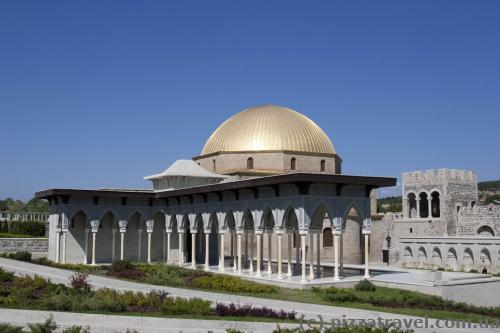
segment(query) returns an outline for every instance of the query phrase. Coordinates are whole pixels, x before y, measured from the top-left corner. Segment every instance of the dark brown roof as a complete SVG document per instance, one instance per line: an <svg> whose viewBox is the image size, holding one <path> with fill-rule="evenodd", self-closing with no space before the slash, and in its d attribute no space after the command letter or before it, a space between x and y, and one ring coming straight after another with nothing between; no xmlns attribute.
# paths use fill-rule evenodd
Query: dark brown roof
<svg viewBox="0 0 500 333"><path fill-rule="evenodd" d="M396 185L396 178L341 175L310 173L290 173L284 174L253 178L242 180L225 182L181 189L160 191L156 192L143 190L89 190L67 189L52 189L41 191L36 193L36 198L49 198L55 196L69 196L74 195L97 196L120 197L140 197L149 199L175 197L187 195L205 194L213 192L232 191L242 189L246 189L269 186L274 186L291 183L298 184L322 183L348 185L357 185L364 186L371 189L376 188L394 186Z"/></svg>

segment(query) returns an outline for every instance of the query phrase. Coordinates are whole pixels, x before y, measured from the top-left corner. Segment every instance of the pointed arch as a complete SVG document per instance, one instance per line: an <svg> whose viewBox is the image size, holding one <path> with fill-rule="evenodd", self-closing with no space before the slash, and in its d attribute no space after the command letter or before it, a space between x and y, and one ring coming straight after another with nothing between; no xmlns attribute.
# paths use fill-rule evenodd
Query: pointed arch
<svg viewBox="0 0 500 333"><path fill-rule="evenodd" d="M236 226L234 215L233 211L229 210L226 214L223 226L225 228L223 229L235 230Z"/></svg>
<svg viewBox="0 0 500 333"><path fill-rule="evenodd" d="M329 227L333 228L332 214L331 213L327 206L324 202L320 201L316 206L312 212L311 217L311 222L309 228L312 229L322 229L325 218L327 218L329 223Z"/></svg>
<svg viewBox="0 0 500 333"><path fill-rule="evenodd" d="M263 211L262 217L260 225L260 228L264 230L273 230L275 226L275 222L272 210L268 205Z"/></svg>
<svg viewBox="0 0 500 333"><path fill-rule="evenodd" d="M72 216L69 221L69 229L72 229L76 227L74 226L80 226L84 228L88 228L90 225L90 218L88 214L86 213L84 209L79 209L73 213Z"/></svg>
<svg viewBox="0 0 500 333"><path fill-rule="evenodd" d="M70 215L69 220L73 219L77 214L84 214L87 220L90 221L91 217L91 215L83 208L79 208L76 210Z"/></svg>
<svg viewBox="0 0 500 333"><path fill-rule="evenodd" d="M145 215L138 209L135 209L128 215L127 220L129 220L133 217L136 216L140 217L141 221L143 220Z"/></svg>
<svg viewBox="0 0 500 333"><path fill-rule="evenodd" d="M252 214L250 210L249 209L245 209L243 213L242 224L242 228L246 230L253 230L254 228L254 222Z"/></svg>
<svg viewBox="0 0 500 333"><path fill-rule="evenodd" d="M217 230L219 227L219 221L216 212L211 212L210 215L208 224L208 228L213 230L213 229Z"/></svg>
<svg viewBox="0 0 500 333"><path fill-rule="evenodd" d="M363 213L361 212L363 211L358 205L355 201L351 201L346 207L342 216L342 229L346 230L345 229L347 220L352 211L354 211L359 217L359 221L362 224L365 217Z"/></svg>
<svg viewBox="0 0 500 333"><path fill-rule="evenodd" d="M442 255L440 249L437 247L436 246L433 250L432 255L432 265L435 267L441 267L442 265Z"/></svg>
<svg viewBox="0 0 500 333"><path fill-rule="evenodd" d="M298 220L297 216L296 211L292 204L288 204L285 210L283 215L283 219L281 222L281 227L290 230L298 230Z"/></svg>

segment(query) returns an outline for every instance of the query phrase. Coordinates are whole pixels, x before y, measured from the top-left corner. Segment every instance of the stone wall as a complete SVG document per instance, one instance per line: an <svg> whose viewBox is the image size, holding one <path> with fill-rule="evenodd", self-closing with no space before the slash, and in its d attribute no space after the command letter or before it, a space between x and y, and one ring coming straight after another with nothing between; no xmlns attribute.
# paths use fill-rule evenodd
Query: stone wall
<svg viewBox="0 0 500 333"><path fill-rule="evenodd" d="M495 233L491 236L498 236L500 233L500 206L493 205L483 206L476 205L473 207L461 207L458 213L458 231L460 235L469 236L473 236L478 235L478 231L481 227L488 226Z"/></svg>
<svg viewBox="0 0 500 333"><path fill-rule="evenodd" d="M433 269L442 268L453 271L462 271L467 272L471 270L482 271L483 261L486 265L489 273L496 273L500 271L500 238L493 237L403 237L400 240L400 262L403 267Z"/></svg>
<svg viewBox="0 0 500 333"><path fill-rule="evenodd" d="M48 238L0 238L0 253L12 252L23 251L27 251L31 253L48 253Z"/></svg>

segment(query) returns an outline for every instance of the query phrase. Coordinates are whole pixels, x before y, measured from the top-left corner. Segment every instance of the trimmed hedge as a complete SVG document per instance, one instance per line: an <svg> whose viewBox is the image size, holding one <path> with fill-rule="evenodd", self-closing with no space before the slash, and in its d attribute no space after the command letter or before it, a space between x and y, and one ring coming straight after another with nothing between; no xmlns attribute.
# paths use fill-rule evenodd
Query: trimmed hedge
<svg viewBox="0 0 500 333"><path fill-rule="evenodd" d="M27 235L33 237L45 237L45 223L37 221L22 221L24 222L19 221L11 222L4 221L0 223L0 232L15 235L22 235L26 236Z"/></svg>
<svg viewBox="0 0 500 333"><path fill-rule="evenodd" d="M240 278L230 276L218 275L213 275L211 276L201 276L196 278L192 280L192 286L198 288L210 290L221 291L247 293L276 293L278 290L278 288L274 286L260 284L249 281L244 280Z"/></svg>
<svg viewBox="0 0 500 333"><path fill-rule="evenodd" d="M322 291L326 300L335 303L368 303L377 306L393 308L415 308L433 310L438 310L477 314L495 317L500 317L500 307L482 307L446 300L437 296L423 294L406 290L397 290L397 295L386 295L381 293L371 292L359 292L352 289L339 289L332 287Z"/></svg>

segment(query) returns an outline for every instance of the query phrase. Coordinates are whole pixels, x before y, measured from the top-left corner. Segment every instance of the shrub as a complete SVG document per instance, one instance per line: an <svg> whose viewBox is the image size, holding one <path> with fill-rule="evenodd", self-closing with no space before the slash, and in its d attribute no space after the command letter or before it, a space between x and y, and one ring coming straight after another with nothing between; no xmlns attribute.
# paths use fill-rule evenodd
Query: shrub
<svg viewBox="0 0 500 333"><path fill-rule="evenodd" d="M179 298L167 298L161 306L160 309L163 314L170 315L181 315L185 314L198 315L207 315L211 313L210 301L203 300L199 298L186 299L177 297Z"/></svg>
<svg viewBox="0 0 500 333"><path fill-rule="evenodd" d="M8 232L11 234L20 234L29 235L35 237L45 237L45 223L37 221L25 221L23 222L17 221L15 222L9 222L8 227Z"/></svg>
<svg viewBox="0 0 500 333"><path fill-rule="evenodd" d="M89 326L85 327L73 325L72 327L67 328L63 330L63 333L90 333L90 328Z"/></svg>
<svg viewBox="0 0 500 333"><path fill-rule="evenodd" d="M191 275L197 272L188 269L176 266L157 264L150 265L145 264L141 264L137 267L144 275L144 282L152 284L160 285L179 286L186 286L186 281Z"/></svg>
<svg viewBox="0 0 500 333"><path fill-rule="evenodd" d="M88 293L90 292L92 288L88 280L89 276L85 273L80 271L76 271L70 278L70 283L71 287L77 291L77 292Z"/></svg>
<svg viewBox="0 0 500 333"><path fill-rule="evenodd" d="M361 301L361 299L351 291L347 289L338 289L334 287L332 287L325 290L325 298L330 301L333 302L337 303L350 302L357 302Z"/></svg>
<svg viewBox="0 0 500 333"><path fill-rule="evenodd" d="M44 323L30 324L28 324L29 330L30 328L30 333L51 333L55 331L58 327L58 326L54 320L52 315L50 315L46 320Z"/></svg>
<svg viewBox="0 0 500 333"><path fill-rule="evenodd" d="M110 266L106 275L114 276L116 277L134 280L142 280L144 277L144 273L138 269L138 268L127 261L118 260L113 262L111 266Z"/></svg>
<svg viewBox="0 0 500 333"><path fill-rule="evenodd" d="M6 271L2 268L0 268L0 282L9 282L13 280L14 276L14 274L10 272Z"/></svg>
<svg viewBox="0 0 500 333"><path fill-rule="evenodd" d="M7 257L11 259L22 261L31 262L32 257L30 252L26 251L19 251L15 252L7 254Z"/></svg>
<svg viewBox="0 0 500 333"><path fill-rule="evenodd" d="M230 276L218 275L212 275L210 276L201 276L196 278L192 280L192 286L203 289L210 290L233 292L252 293L258 294L263 293L269 294L277 292L278 288L274 286L260 284L253 282L244 280L240 278Z"/></svg>
<svg viewBox="0 0 500 333"><path fill-rule="evenodd" d="M121 272L125 270L129 270L134 269L134 267L130 262L122 260L117 260L113 262L109 268L109 271L114 272Z"/></svg>
<svg viewBox="0 0 500 333"><path fill-rule="evenodd" d="M0 332L3 333L23 333L23 327L21 326L15 326L8 323L0 323Z"/></svg>
<svg viewBox="0 0 500 333"><path fill-rule="evenodd" d="M354 286L355 290L360 291L365 291L372 292L376 290L376 286L372 283L369 281L365 279L363 279Z"/></svg>
<svg viewBox="0 0 500 333"><path fill-rule="evenodd" d="M292 311L288 312L284 310L276 310L266 307L254 307L250 305L237 305L233 303L229 304L217 303L215 309L215 313L220 316L228 316L245 317L243 316L261 317L279 319L283 319L296 320L296 312Z"/></svg>

